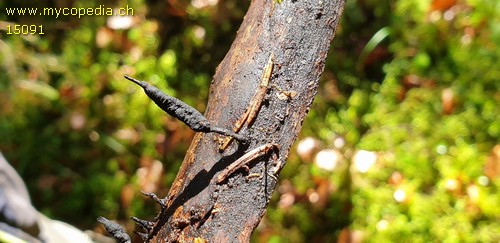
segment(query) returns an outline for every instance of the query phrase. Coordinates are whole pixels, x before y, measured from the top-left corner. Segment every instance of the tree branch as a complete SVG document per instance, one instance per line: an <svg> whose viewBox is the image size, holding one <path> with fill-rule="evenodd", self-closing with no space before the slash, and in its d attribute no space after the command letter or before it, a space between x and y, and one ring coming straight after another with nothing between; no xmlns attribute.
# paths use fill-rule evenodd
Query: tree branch
<svg viewBox="0 0 500 243"><path fill-rule="evenodd" d="M205 116L214 126L237 131L249 140L246 144L232 143L221 153L219 141L225 138L213 133L197 133L187 153L181 168L165 202L166 206L159 215L149 235L149 241L154 242L198 241L217 242L237 241L248 242L251 234L263 216L271 195L277 183L275 178L286 161L291 147L297 137L304 119L314 98L330 45L344 4L343 0L284 0L280 3L275 0L253 0L230 50L216 71L210 90L210 95ZM245 124L239 129L235 129L235 124L246 114L251 116L249 111L260 100L252 124ZM271 55L274 55L269 82L261 93L265 69ZM262 151L256 148L279 147L278 152ZM234 165L235 160L242 165L227 172L226 167ZM223 180L216 180L222 171L226 171ZM238 168L246 166L250 168L248 172Z"/></svg>

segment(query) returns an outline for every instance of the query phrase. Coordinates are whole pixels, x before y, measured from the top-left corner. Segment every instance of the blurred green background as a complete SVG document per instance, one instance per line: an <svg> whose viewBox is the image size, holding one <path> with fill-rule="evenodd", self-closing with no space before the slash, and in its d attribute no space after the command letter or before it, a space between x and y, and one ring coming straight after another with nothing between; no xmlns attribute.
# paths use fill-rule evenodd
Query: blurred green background
<svg viewBox="0 0 500 243"><path fill-rule="evenodd" d="M266 215L252 237L256 242L500 242L500 2L488 0L432 0L354 1L348 0L329 55L318 94L299 138L282 173ZM154 218L157 206L140 194L140 190L153 191L164 197L174 179L193 134L187 127L162 112L136 87L121 77L126 74L148 81L200 110L204 110L211 78L217 65L227 52L250 1L226 0L203 0L57 1L0 1L0 64L0 149L27 182L35 207L50 217L65 221L84 229L102 230L95 220L99 215L118 220L132 230L134 226L128 217ZM102 17L7 16L3 11L9 7L27 7L26 3L38 7L122 7L128 5L134 9L134 16L118 18ZM43 24L45 35L8 35L5 26L11 23Z"/></svg>

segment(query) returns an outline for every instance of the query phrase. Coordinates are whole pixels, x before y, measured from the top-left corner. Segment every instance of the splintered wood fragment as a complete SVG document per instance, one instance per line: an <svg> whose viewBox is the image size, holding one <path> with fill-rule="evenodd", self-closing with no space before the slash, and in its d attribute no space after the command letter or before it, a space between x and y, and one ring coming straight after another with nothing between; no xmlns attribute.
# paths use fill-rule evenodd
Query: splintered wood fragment
<svg viewBox="0 0 500 243"><path fill-rule="evenodd" d="M250 111L246 122L247 126L251 126L251 125L255 119L258 112L259 111L265 96L269 83L273 71L274 63L274 54L271 54L266 65L264 69L263 74L261 79L260 88L256 95L254 97L251 103Z"/></svg>
<svg viewBox="0 0 500 243"><path fill-rule="evenodd" d="M124 228L120 225L119 224L109 220L106 218L101 216L97 218L97 221L101 223L105 227L106 231L110 234L120 243L128 243L132 242L130 237L126 232Z"/></svg>
<svg viewBox="0 0 500 243"><path fill-rule="evenodd" d="M166 94L154 86L144 81L141 81L128 76L123 76L127 79L142 87L144 91L150 99L154 101L155 104L167 113L181 121L193 130L197 132L202 132L204 133L213 132L232 137L242 142L246 142L246 138L244 136L223 128L212 126L208 120L197 110L180 100Z"/></svg>
<svg viewBox="0 0 500 243"><path fill-rule="evenodd" d="M233 130L235 133L239 132L245 123L248 117L250 110L251 109L247 109L237 121L234 126ZM233 140L233 137L226 137L223 142L223 144L219 147L219 151L222 152L230 145Z"/></svg>
<svg viewBox="0 0 500 243"><path fill-rule="evenodd" d="M241 157L239 158L222 171L217 177L216 182L217 184L221 184L223 182L232 174L240 168L246 165L251 162L256 160L267 154L270 150L275 150L279 149L279 145L277 144L268 143L254 149L248 152Z"/></svg>
<svg viewBox="0 0 500 243"><path fill-rule="evenodd" d="M249 128L253 123L265 97L269 83L274 67L274 54L271 54L266 65L263 70L263 73L261 77L261 82L258 90L252 99L248 107L245 111L236 122L232 130L236 133L242 129L245 123ZM220 152L224 151L231 143L233 141L233 137L227 137L219 148Z"/></svg>
<svg viewBox="0 0 500 243"><path fill-rule="evenodd" d="M253 174L248 174L250 175L246 176L246 179L259 178L261 177L261 174L259 173L251 173Z"/></svg>

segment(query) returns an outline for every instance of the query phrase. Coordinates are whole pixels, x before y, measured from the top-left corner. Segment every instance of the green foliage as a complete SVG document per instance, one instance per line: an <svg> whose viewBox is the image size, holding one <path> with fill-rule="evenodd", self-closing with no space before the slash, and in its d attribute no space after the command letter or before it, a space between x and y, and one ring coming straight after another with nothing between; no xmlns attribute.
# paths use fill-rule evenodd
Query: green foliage
<svg viewBox="0 0 500 243"><path fill-rule="evenodd" d="M280 177L280 183L265 217L254 235L255 242L332 242L347 236L364 241L401 242L496 242L500 240L500 203L498 161L500 131L500 69L496 68L500 57L500 3L486 0L466 0L439 7L432 1L348 1L327 64L319 92L301 135L313 137L318 141L308 152L293 151ZM156 1L129 0L136 14L133 28L118 30L107 27L107 17L96 17L31 20L0 15L0 21L41 21L48 26L46 36L14 36L0 33L0 149L26 180L36 207L48 215L87 228L96 226L96 216L127 219L131 215L152 219L155 213L154 203L140 195L139 191L151 189L164 196L176 174L192 135L185 126L165 115L135 86L122 78L124 74L147 80L171 95L181 98L203 111L211 76L231 43L248 4L240 1L224 1L215 6ZM154 172L157 159L163 163L162 177L154 179ZM327 152L333 167L321 163L318 151ZM77 1L76 6L95 6L97 1ZM0 8L16 6L2 1ZM377 160L370 165L370 156Z"/></svg>
<svg viewBox="0 0 500 243"><path fill-rule="evenodd" d="M135 86L123 78L125 74L147 80L171 95L179 97L203 111L211 74L231 42L217 42L215 38L224 38L223 34L234 35L237 24L232 23L234 16L242 13L243 6L234 5L220 13L217 23L229 26L224 33L216 33L214 20L209 20L218 8L185 6L183 18L171 16L166 20L155 15L155 8L164 9L169 6L148 6L141 0L127 2L134 10L134 25L130 28L122 30L109 27L105 16L85 16L80 19L71 16L56 20L53 16L41 19L1 15L0 21L17 21L22 24L44 23L45 35L9 35L1 32L0 49L0 149L25 179L36 207L50 216L87 228L96 224L95 218L100 215L111 218L128 218L133 215L151 218L155 215L155 204L140 194L140 190L152 191L164 196L174 178L192 135L187 128L170 117L166 116ZM103 3L96 1L77 1L74 6L58 4L59 7L95 7ZM5 7L45 7L51 4L39 6L35 3L18 4L1 2L0 7L3 13ZM170 29L170 20L180 21L184 32L176 33L179 29L162 32L158 29ZM152 176L158 168L153 166L155 160L163 160L162 177L156 178ZM123 7L119 3L104 3L105 7ZM195 57L197 53L204 53L202 58ZM207 48L219 50L207 53Z"/></svg>
<svg viewBox="0 0 500 243"><path fill-rule="evenodd" d="M331 225L324 230L302 231L310 237L320 237L321 241L333 241L326 232L338 231L364 241L401 242L495 242L500 239L499 224L500 215L494 202L498 202L499 172L491 168L491 163L500 163L491 153L498 153L498 122L500 115L500 90L498 63L500 52L494 43L498 43L499 4L488 1L475 1L459 2L445 9L438 9L428 1L396 1L391 6L391 13L379 1L375 4L347 2L344 18L334 43L335 47L326 68L322 86L323 90L316 99L310 116L304 126L303 135L318 136L322 142L316 150L333 149L343 154L333 172L315 173L313 178L283 170L282 181L292 183L292 187L300 188L305 184L309 193L295 192L295 198L308 197L313 192L321 195L321 182L326 179L331 187L338 189L324 195L331 204L326 204L321 214L339 204L351 209L347 215L339 207L332 215L346 218L343 225L334 225L334 218L314 223ZM361 150L376 151L377 161L365 172L358 170L356 152ZM268 214L284 214L293 218L293 208L306 203L313 207L322 201L311 200L286 207L282 205L284 192ZM313 155L292 157L287 166L302 162L312 162L306 166L313 168L321 165ZM347 46L365 42L367 46L360 52ZM338 182L334 178L345 178L348 172L347 182ZM373 23L361 28L354 28L368 22ZM381 12L391 18L378 18ZM347 164L351 169L344 170L342 164ZM337 145L338 140L345 141L345 145ZM347 192L347 197L334 197Z"/></svg>

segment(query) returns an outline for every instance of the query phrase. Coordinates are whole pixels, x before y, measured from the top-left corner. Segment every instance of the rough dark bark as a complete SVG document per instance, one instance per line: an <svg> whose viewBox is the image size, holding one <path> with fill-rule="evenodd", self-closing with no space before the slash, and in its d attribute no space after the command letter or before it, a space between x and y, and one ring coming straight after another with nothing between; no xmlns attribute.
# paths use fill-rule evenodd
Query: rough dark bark
<svg viewBox="0 0 500 243"><path fill-rule="evenodd" d="M283 167L293 143L297 138L303 120L316 94L320 75L323 70L326 57L344 4L344 0L283 0L280 4L275 0L254 0L251 5L229 52L218 68L211 85L209 101L205 115L212 125L232 129L235 123L246 110L259 87L263 70L271 54L274 54L274 68L264 101L251 127L244 127L239 133L248 137L251 141L244 145L234 142L221 154L218 149L219 145L216 139L221 137L213 133L200 133L196 134L168 196L165 200L166 207L160 213L149 236L149 242L248 242L251 234L262 218L277 181L271 175L275 170L275 166ZM217 176L229 165L247 152L265 144L279 144L278 160L272 154L261 156L249 164L250 171L238 170L221 183L217 183Z"/></svg>

